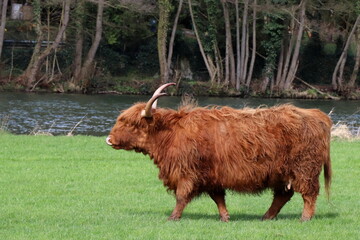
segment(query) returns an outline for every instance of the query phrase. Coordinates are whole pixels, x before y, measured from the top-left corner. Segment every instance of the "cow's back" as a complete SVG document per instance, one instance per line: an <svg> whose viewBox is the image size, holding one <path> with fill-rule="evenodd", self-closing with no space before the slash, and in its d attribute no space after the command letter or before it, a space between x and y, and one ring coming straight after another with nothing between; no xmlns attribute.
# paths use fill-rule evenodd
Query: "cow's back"
<svg viewBox="0 0 360 240"><path fill-rule="evenodd" d="M198 134L202 139L206 139L207 144L198 146L200 152L210 154L202 157L208 161L208 175L212 185L220 184L225 187L242 192L257 192L276 184L280 181L288 181L295 167L309 164L300 171L307 171L309 167L321 168L328 148L331 121L327 115L316 109L310 110L297 108L291 105L285 105L266 109L251 109L237 110L227 107L212 110L210 119L202 124Z"/></svg>

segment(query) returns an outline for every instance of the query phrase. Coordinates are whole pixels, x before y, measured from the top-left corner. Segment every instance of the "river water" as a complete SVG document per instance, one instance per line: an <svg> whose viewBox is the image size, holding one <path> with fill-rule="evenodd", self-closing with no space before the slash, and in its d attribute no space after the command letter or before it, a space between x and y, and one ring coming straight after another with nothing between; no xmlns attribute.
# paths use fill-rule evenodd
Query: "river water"
<svg viewBox="0 0 360 240"><path fill-rule="evenodd" d="M5 129L10 132L16 134L28 134L41 131L50 133L54 135L65 135L71 131L74 135L78 134L87 135L104 136L108 134L121 110L128 108L133 104L140 101L147 101L151 96L106 95L57 94L14 93L0 93L0 128ZM284 103L291 103L299 107L308 108L318 108L326 113L332 112L331 117L335 124L341 122L348 125L352 132L356 133L360 127L360 101L309 100L280 99L236 98L196 97L199 106L216 105L227 105L235 108L250 107L257 107L261 105L271 106ZM181 100L181 97L174 97L166 96L159 100L158 107L177 108Z"/></svg>

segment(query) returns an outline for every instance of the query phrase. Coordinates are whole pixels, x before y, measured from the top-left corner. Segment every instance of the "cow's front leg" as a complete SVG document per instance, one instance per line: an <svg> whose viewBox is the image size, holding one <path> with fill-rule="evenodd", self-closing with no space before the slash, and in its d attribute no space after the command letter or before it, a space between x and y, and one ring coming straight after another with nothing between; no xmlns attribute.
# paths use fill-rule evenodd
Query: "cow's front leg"
<svg viewBox="0 0 360 240"><path fill-rule="evenodd" d="M185 179L181 179L178 183L176 191L176 205L172 213L168 219L169 220L180 220L183 211L186 206L192 199L196 194L195 193L193 187L193 183Z"/></svg>
<svg viewBox="0 0 360 240"><path fill-rule="evenodd" d="M289 190L285 191L282 189L274 190L274 198L272 203L269 209L262 218L262 220L270 220L275 218L278 214L283 206L290 200L294 193L294 191L291 187Z"/></svg>

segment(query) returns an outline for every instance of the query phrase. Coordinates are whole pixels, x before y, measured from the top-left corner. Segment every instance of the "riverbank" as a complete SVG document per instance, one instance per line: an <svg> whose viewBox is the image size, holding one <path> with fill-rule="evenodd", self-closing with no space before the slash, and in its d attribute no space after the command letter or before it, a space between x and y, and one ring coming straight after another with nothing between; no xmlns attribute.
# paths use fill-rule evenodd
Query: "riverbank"
<svg viewBox="0 0 360 240"><path fill-rule="evenodd" d="M242 88L239 91L233 88L201 81L181 81L174 87L168 89L170 95L175 96L181 96L185 94L189 95L198 96L218 97L261 98L301 99L320 99L343 100L360 100L360 88L347 91L337 92L332 90L330 85L311 85L301 80L294 85L292 89L285 91L269 90L263 91L255 90L261 87L255 86L250 89ZM140 80L135 76L105 79L103 82L91 86L88 90L84 91L69 83L63 84L58 83L45 86L40 86L32 90L32 92L43 93L76 93L99 94L134 95L151 95L160 84L156 79L147 78ZM0 91L5 92L25 92L25 88L3 78L0 87Z"/></svg>
<svg viewBox="0 0 360 240"><path fill-rule="evenodd" d="M134 152L116 151L105 144L104 137L75 136L71 137L62 136L58 137L14 135L0 135L1 184L0 193L0 235L1 239L159 239L275 239L280 236L285 239L316 239L320 237L326 239L356 239L358 235L360 209L355 207L360 197L356 180L360 172L358 151L360 142L335 141L331 142L331 153L334 178L331 187L330 203L325 199L323 175L320 179L321 190L314 219L306 223L301 224L299 220L304 202L297 192L281 211L276 221L260 221L261 217L270 205L273 193L266 191L260 195L244 195L228 192L226 199L231 218L229 223L219 223L216 205L209 197L203 196L193 201L185 210L181 222L166 222L175 204L174 196L167 193L161 181L157 178L158 170L148 157Z"/></svg>
<svg viewBox="0 0 360 240"><path fill-rule="evenodd" d="M346 124L344 124L338 123L333 126L331 132L331 137L332 141L360 141L360 127L356 130L352 132ZM30 136L54 136L52 132L49 130L35 129L28 134ZM0 136L9 135L13 135L12 133L8 132L7 127L7 123L8 119L4 119L0 121ZM82 120L79 122L71 129L66 133L65 132L65 136L71 137L74 136L74 132L79 123L80 125Z"/></svg>
<svg viewBox="0 0 360 240"><path fill-rule="evenodd" d="M47 131L54 135L67 135L76 126L73 132L74 135L82 134L81 135L104 136L109 132L121 110L125 110L137 102L147 102L151 96L138 95L98 94L93 95L83 94L22 93L18 92L4 92L0 94L0 124L7 128L11 132L15 134L29 134L33 132L43 131ZM211 106L215 105L220 106L227 106L239 109L246 107L256 108L260 106L275 106L281 104L292 104L298 107L307 108L317 108L328 114L331 112L331 118L335 124L343 124L347 125L352 133L357 132L360 126L360 114L359 110L360 100L345 101L302 99L261 98L209 97L203 97L193 96L200 107ZM158 107L165 108L177 109L182 101L180 96L168 96L160 99L158 103Z"/></svg>

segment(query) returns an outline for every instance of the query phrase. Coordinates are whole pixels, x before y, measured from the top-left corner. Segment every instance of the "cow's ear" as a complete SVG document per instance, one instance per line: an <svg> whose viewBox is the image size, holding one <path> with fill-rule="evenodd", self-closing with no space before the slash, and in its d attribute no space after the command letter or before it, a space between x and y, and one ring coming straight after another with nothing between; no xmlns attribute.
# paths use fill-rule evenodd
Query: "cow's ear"
<svg viewBox="0 0 360 240"><path fill-rule="evenodd" d="M155 114L156 110L154 110L152 111L152 115L150 116L146 116L144 112L144 111L143 109L140 115L139 122L140 126L144 127L148 127L154 124L155 120L155 118L153 114Z"/></svg>

